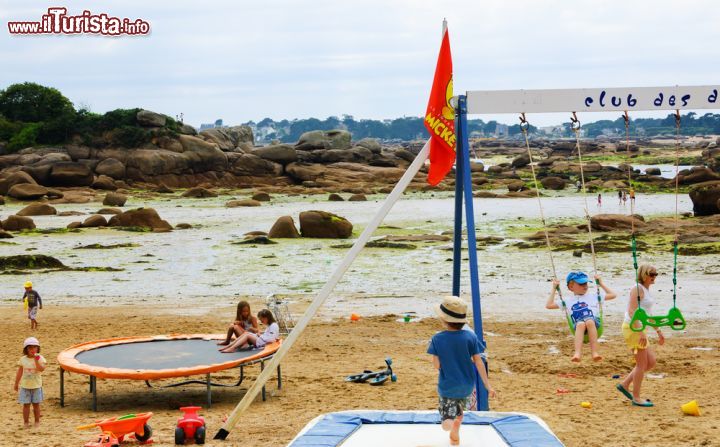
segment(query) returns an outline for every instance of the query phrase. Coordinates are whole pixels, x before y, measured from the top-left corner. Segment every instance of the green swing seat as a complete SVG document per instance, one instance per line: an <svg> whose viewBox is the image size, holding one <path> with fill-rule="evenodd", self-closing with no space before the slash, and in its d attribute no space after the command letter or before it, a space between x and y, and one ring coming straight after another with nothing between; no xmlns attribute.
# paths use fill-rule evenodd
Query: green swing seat
<svg viewBox="0 0 720 447"><path fill-rule="evenodd" d="M679 308L674 306L668 310L668 315L653 316L649 316L643 307L638 307L634 313L630 323L631 330L635 332L643 332L647 325L655 328L660 327L669 327L673 330L684 330L686 326L686 322ZM637 322L641 323L639 327L635 326Z"/></svg>

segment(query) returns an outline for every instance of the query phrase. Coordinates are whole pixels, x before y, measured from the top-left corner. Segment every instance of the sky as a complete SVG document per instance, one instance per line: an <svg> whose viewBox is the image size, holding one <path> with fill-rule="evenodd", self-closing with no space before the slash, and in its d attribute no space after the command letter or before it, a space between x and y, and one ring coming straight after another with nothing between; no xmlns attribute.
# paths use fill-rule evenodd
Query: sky
<svg viewBox="0 0 720 447"><path fill-rule="evenodd" d="M439 49L443 17L448 21L453 58L455 94L473 90L690 85L716 85L720 71L720 28L717 2L701 0L573 0L473 0L361 0L167 1L163 0L43 1L0 0L0 90L13 83L29 81L58 88L77 106L101 113L118 108L140 107L173 116L183 113L184 121L195 126L221 118L230 125L269 117L273 120L351 115L358 119L384 119L424 115ZM72 16L85 11L148 21L152 30L148 36L109 37L90 35L19 36L10 34L6 22L37 20L52 6L64 6ZM567 115L535 116L531 124L542 126L567 122ZM510 115L476 117L514 124L518 118ZM617 118L616 114L594 114L588 120Z"/></svg>

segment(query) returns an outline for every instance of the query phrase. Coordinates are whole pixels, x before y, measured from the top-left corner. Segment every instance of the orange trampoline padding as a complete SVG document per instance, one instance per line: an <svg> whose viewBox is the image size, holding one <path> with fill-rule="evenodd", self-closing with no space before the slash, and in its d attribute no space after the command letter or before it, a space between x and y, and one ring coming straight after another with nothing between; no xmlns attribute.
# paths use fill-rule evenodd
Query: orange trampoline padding
<svg viewBox="0 0 720 447"><path fill-rule="evenodd" d="M281 341L269 344L261 349L246 350L225 354L218 351L217 342L223 338L223 334L174 334L161 336L115 338L88 342L69 347L58 354L58 361L63 370L94 376L100 378L150 380L205 374L224 370L272 356L280 347Z"/></svg>

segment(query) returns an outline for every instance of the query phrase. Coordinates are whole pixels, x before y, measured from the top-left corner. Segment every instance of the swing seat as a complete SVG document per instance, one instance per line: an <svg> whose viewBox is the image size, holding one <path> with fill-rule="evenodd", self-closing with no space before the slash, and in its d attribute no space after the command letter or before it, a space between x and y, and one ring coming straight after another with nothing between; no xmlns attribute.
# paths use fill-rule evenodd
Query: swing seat
<svg viewBox="0 0 720 447"><path fill-rule="evenodd" d="M655 328L660 327L669 327L673 330L684 330L686 326L685 320L681 312L677 307L673 306L668 312L668 314L663 316L649 316L643 308L638 307L634 313L630 323L631 330L635 332L643 332L647 325ZM640 323L641 327L636 327L636 322Z"/></svg>
<svg viewBox="0 0 720 447"><path fill-rule="evenodd" d="M598 326L596 327L597 331L598 340L603 334L604 325L602 315L598 317ZM570 316L567 317L569 327L573 337L576 333L575 324ZM589 336L586 330L583 341L585 344L589 343Z"/></svg>

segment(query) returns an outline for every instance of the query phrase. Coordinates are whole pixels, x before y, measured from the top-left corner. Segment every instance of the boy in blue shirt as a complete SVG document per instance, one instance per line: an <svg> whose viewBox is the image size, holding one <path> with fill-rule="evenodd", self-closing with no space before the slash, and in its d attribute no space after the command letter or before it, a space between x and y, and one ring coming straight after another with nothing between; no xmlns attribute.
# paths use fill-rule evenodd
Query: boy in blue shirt
<svg viewBox="0 0 720 447"><path fill-rule="evenodd" d="M472 393L475 387L475 367L479 373L481 379L490 397L495 397L496 393L490 385L485 367L480 355L480 345L476 335L472 331L461 330L467 321L466 315L467 305L461 298L450 296L444 298L442 303L436 306L436 311L440 320L446 325L446 330L438 333L433 336L426 352L432 355L432 361L435 368L439 370L438 388L439 400L439 409L443 430L450 432L450 445L459 445L459 431L463 417L463 410L467 399Z"/></svg>

